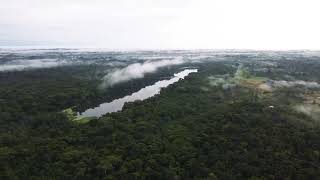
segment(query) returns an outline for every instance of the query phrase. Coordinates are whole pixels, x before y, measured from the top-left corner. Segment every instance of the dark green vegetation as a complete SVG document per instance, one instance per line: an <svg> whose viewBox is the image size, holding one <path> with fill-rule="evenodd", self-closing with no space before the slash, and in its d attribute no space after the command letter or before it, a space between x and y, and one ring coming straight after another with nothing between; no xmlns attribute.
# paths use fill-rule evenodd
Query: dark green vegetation
<svg viewBox="0 0 320 180"><path fill-rule="evenodd" d="M297 179L320 179L320 130L319 121L292 108L296 104L303 104L302 94L320 91L316 89L309 90L303 87L285 87L276 89L271 93L262 92L251 84L236 84L230 88L220 85L212 86L208 77L228 74L234 76L240 61L250 72L247 76L256 76L280 80L291 78L320 82L320 62L314 57L300 60L278 59L275 65L265 67L263 64L246 57L233 56L227 61L210 62L195 64L200 72L190 75L184 80L162 90L161 94L142 102L127 103L122 112L113 113L81 124L69 121L67 115L60 110L68 108L82 109L135 91L175 72L178 67L160 69L157 73L148 75L144 78L124 83L103 91L98 89L99 80L94 69L100 67L75 66L16 72L0 72L0 120L1 124L0 145L0 169L1 179Z"/></svg>

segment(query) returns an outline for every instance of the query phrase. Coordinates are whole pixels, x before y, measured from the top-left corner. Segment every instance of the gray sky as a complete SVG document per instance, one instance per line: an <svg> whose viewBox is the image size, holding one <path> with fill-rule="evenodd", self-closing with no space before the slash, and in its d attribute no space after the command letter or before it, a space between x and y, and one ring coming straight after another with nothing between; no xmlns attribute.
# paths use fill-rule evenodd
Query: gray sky
<svg viewBox="0 0 320 180"><path fill-rule="evenodd" d="M320 13L319 9L320 5L319 0L187 0L0 0L0 46L28 46L51 47L78 47L124 49L146 49L207 48L220 48L279 49L320 49Z"/></svg>

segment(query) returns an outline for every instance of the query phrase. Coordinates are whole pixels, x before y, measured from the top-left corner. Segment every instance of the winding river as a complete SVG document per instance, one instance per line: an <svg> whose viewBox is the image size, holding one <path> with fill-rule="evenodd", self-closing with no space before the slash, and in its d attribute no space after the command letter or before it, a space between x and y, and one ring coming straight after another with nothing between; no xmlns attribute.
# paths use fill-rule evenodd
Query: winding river
<svg viewBox="0 0 320 180"><path fill-rule="evenodd" d="M161 88L164 88L174 83L180 81L178 80L183 79L191 73L197 72L197 69L186 69L178 73L175 73L173 78L167 80L163 80L159 81L154 84L141 89L138 91L130 95L126 96L122 98L116 99L111 102L101 104L97 107L88 109L82 113L78 113L78 118L80 119L86 117L100 117L105 114L122 110L123 107L126 102L132 102L138 100L144 100L155 95L160 93Z"/></svg>

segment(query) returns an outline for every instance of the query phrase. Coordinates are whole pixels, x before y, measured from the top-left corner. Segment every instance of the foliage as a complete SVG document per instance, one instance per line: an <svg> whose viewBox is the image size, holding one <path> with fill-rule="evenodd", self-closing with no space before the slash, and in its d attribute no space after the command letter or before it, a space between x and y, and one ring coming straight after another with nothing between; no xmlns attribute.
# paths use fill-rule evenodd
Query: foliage
<svg viewBox="0 0 320 180"><path fill-rule="evenodd" d="M99 119L94 119L84 123L71 122L69 117L60 110L78 105L92 98L97 100L92 104L105 100L103 96L107 92L98 92L96 88L100 82L96 79L87 79L75 77L76 72L82 73L81 67L74 67L68 70L61 68L55 75L51 70L32 72L10 72L1 74L1 99L0 169L1 179L316 179L320 177L320 127L309 117L294 111L287 104L286 93L295 93L282 90L266 97L259 96L255 90L241 85L227 90L220 86L210 86L207 80L209 76L219 74L235 74L236 68L224 62L197 64L200 72L191 75L161 91L161 94L149 99L126 104L123 111L106 115ZM148 76L149 80L139 84L139 80L120 85L121 88L138 82L134 89L156 80L153 76ZM163 75L172 73L172 68L158 72ZM82 106L89 106L93 100ZM67 73L73 68L73 73ZM270 105L276 106L271 110ZM202 90L205 85L206 91Z"/></svg>

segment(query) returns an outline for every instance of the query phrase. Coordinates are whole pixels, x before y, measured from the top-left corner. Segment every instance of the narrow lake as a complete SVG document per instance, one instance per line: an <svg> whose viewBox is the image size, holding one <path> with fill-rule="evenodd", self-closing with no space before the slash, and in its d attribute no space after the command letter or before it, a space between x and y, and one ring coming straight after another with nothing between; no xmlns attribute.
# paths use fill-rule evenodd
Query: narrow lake
<svg viewBox="0 0 320 180"><path fill-rule="evenodd" d="M132 94L119 99L116 99L111 102L101 104L97 107L89 109L81 113L78 113L78 118L91 117L100 117L105 114L112 112L116 112L122 110L123 107L126 102L132 102L138 100L144 100L155 95L160 93L161 88L164 88L176 82L177 82L190 74L190 73L197 72L197 69L186 69L178 73L175 73L173 78L166 80L161 80L150 86L147 86Z"/></svg>

